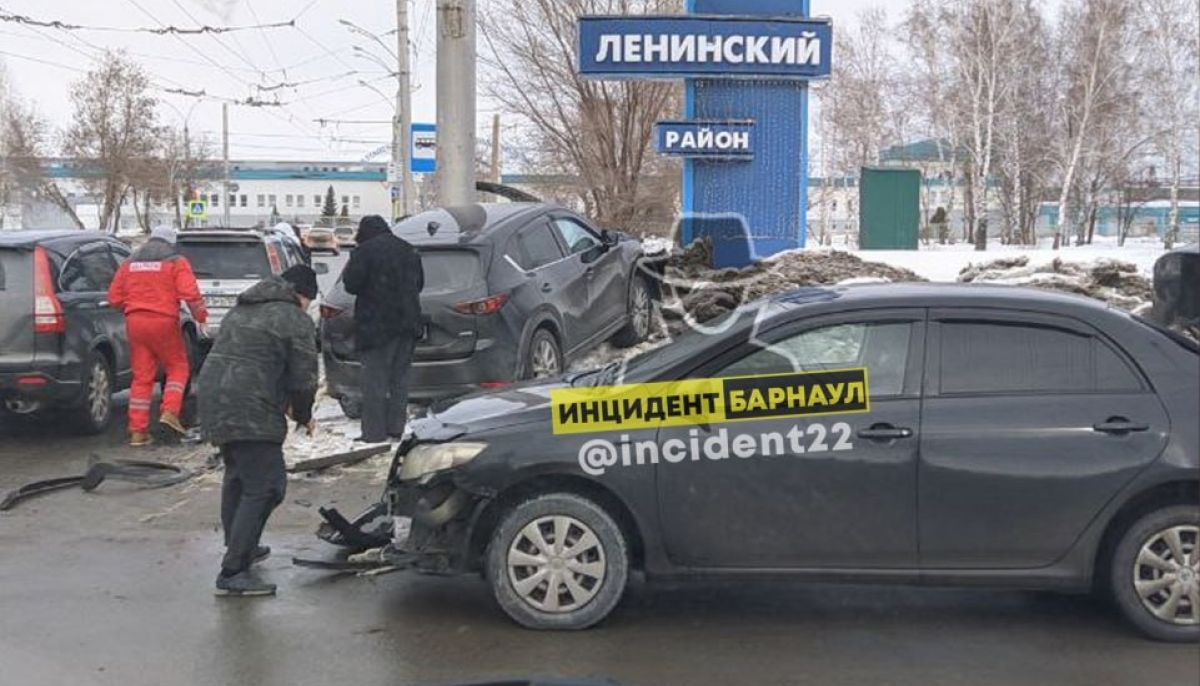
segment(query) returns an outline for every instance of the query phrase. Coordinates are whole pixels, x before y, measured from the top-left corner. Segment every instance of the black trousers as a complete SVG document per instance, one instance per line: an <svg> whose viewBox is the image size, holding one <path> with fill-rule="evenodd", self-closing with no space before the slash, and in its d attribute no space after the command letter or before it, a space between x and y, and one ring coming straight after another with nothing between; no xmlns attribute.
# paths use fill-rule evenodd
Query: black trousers
<svg viewBox="0 0 1200 686"><path fill-rule="evenodd" d="M408 380L416 338L411 336L402 336L394 339L383 345L360 352L363 400L361 424L363 439L368 442L384 442L391 436L398 437L403 434L407 418Z"/></svg>
<svg viewBox="0 0 1200 686"><path fill-rule="evenodd" d="M286 490L287 480L281 444L269 442L248 441L227 443L220 447L225 468L221 504L221 516L227 550L221 568L227 573L238 573L248 568L264 527L272 511L283 501Z"/></svg>

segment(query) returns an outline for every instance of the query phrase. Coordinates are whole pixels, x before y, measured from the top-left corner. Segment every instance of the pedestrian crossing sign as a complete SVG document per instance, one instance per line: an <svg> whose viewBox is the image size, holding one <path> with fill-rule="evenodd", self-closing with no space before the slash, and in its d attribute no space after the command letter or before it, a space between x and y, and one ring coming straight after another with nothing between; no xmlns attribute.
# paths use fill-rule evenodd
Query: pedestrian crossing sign
<svg viewBox="0 0 1200 686"><path fill-rule="evenodd" d="M192 219L207 219L207 202L204 200L192 200L187 202L187 216Z"/></svg>

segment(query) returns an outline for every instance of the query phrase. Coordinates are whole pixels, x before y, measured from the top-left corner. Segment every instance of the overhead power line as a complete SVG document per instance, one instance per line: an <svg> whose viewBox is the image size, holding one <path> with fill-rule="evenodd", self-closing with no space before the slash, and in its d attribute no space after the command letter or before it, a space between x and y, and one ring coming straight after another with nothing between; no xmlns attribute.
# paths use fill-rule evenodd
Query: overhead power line
<svg viewBox="0 0 1200 686"><path fill-rule="evenodd" d="M58 20L42 20L22 15L0 12L0 21L62 30L128 33L144 33L162 35L174 34L179 35L222 34L244 31L294 27L295 19L285 21L239 26L220 26L202 25L190 27L183 27L168 25L157 27L132 27L92 26L68 23Z"/></svg>

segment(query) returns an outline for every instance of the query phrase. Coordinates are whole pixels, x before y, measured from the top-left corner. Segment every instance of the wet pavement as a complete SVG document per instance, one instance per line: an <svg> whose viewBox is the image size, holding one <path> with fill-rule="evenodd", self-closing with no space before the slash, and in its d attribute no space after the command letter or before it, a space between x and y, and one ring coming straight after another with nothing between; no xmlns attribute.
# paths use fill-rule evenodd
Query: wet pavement
<svg viewBox="0 0 1200 686"><path fill-rule="evenodd" d="M517 628L498 611L480 579L425 577L400 573L368 579L292 568L291 555L324 555L328 549L311 535L318 505L331 502L354 513L379 492L380 459L335 475L291 480L286 503L271 522L265 540L276 549L263 571L282 588L276 599L217 599L210 594L220 554L217 512L219 473L206 474L182 486L149 492L110 482L91 495L74 490L33 499L0 516L0 682L18 684L343 684L350 685L441 684L534 675L610 677L624 684L1145 684L1200 683L1200 647L1151 643L1135 634L1106 605L1087 598L1041 593L761 584L648 586L638 581L612 616L598 628L576 633L537 633ZM92 450L110 456L123 455L121 426L100 438L54 437L53 425L0 434L0 492L32 479L76 473ZM138 456L196 464L202 448L157 448Z"/></svg>

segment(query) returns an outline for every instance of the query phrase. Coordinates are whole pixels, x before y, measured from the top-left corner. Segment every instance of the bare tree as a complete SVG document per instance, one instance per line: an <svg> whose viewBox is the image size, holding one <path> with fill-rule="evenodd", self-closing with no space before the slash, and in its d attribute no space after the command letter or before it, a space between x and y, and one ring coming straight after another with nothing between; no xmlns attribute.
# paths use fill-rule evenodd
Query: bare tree
<svg viewBox="0 0 1200 686"><path fill-rule="evenodd" d="M73 121L64 135L64 153L92 167L96 176L84 178L84 187L101 198L100 226L102 230L115 231L119 222L121 204L129 192L139 171L138 167L153 157L160 143L161 129L157 120L155 98L148 94L150 83L142 68L120 53L108 52L97 67L71 86L71 99L75 109Z"/></svg>
<svg viewBox="0 0 1200 686"><path fill-rule="evenodd" d="M1164 242L1166 249L1172 248L1179 236L1179 195L1185 155L1190 144L1195 154L1195 143L1200 132L1200 6L1195 0L1143 0L1137 15L1137 37L1140 48L1137 58L1142 73L1139 80L1145 84L1143 99L1150 119L1154 122L1153 144L1159 156L1165 164L1170 186L1170 203Z"/></svg>
<svg viewBox="0 0 1200 686"><path fill-rule="evenodd" d="M675 193L663 194L657 184L644 183L647 177L662 177L670 165L651 153L653 125L678 109L679 86L666 82L585 80L576 71L576 19L583 14L661 14L681 10L681 0L496 0L481 16L484 62L488 94L532 129L538 166L544 170L578 178L586 211L604 226L628 227L674 203Z"/></svg>
<svg viewBox="0 0 1200 686"><path fill-rule="evenodd" d="M47 154L49 128L41 114L32 106L10 98L4 108L3 118L0 122L0 146L6 171L0 182L1 204L25 199L49 201L62 210L77 228L83 229L84 225L70 200L53 179L47 177L42 163Z"/></svg>
<svg viewBox="0 0 1200 686"><path fill-rule="evenodd" d="M1126 98L1130 74L1129 45L1132 4L1125 0L1075 0L1064 8L1059 24L1060 52L1064 73L1063 90L1060 95L1061 129L1058 134L1060 177L1057 227L1054 244L1056 250L1073 229L1079 243L1085 237L1083 215L1073 203L1086 204L1088 191L1079 186L1080 178L1086 176L1099 131L1111 124Z"/></svg>
<svg viewBox="0 0 1200 686"><path fill-rule="evenodd" d="M889 41L891 33L885 9L877 5L860 12L854 29L835 33L835 58L829 82L819 91L822 115L826 120L835 166L845 172L857 172L857 168L878 164L880 152L887 142L897 138L896 113L888 106L893 100L895 82L894 59Z"/></svg>

